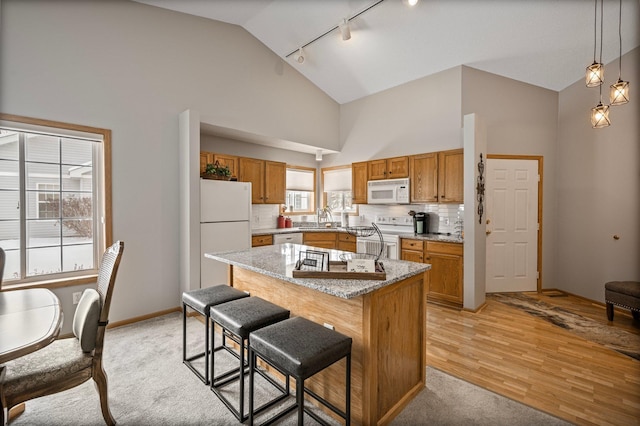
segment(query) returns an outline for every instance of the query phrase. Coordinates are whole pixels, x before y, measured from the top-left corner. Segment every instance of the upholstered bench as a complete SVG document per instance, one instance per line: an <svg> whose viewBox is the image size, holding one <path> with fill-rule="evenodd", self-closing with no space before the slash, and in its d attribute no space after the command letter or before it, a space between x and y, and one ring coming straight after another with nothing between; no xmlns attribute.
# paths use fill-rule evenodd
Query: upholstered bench
<svg viewBox="0 0 640 426"><path fill-rule="evenodd" d="M640 282L634 281L613 281L605 284L605 296L607 317L609 321L613 321L614 311L614 305L630 310L635 320L640 320Z"/></svg>

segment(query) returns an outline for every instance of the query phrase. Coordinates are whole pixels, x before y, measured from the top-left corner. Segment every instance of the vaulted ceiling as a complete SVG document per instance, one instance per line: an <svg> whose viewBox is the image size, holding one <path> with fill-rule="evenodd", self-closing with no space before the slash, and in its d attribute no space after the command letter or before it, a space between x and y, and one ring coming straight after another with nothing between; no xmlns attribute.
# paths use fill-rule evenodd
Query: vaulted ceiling
<svg viewBox="0 0 640 426"><path fill-rule="evenodd" d="M585 68L593 62L594 42L594 1L584 0L419 0L416 6L409 6L406 0L306 0L136 0L143 3L238 25L245 29L339 103L346 103L398 85L460 65L468 66L556 91L560 91L583 77ZM619 0L604 0L603 62L607 63L619 57L618 17ZM622 0L622 48L623 54L640 45L640 0ZM350 20L351 40L343 41L337 28L305 48L305 61L300 65L290 53L374 4L370 9ZM617 66L605 77L610 85L617 77Z"/></svg>

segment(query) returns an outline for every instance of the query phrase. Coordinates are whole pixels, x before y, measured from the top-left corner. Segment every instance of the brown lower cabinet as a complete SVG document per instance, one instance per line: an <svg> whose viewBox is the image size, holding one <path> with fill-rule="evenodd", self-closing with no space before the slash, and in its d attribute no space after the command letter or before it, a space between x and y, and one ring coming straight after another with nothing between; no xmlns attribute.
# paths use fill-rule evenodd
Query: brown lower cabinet
<svg viewBox="0 0 640 426"><path fill-rule="evenodd" d="M463 303L463 245L458 243L438 242L407 239L402 239L401 246L401 259L404 260L431 264L431 268L428 273L429 281L427 288L427 297L429 301L462 309Z"/></svg>
<svg viewBox="0 0 640 426"><path fill-rule="evenodd" d="M356 237L350 234L346 233L338 233L337 249L339 250L352 252L356 252Z"/></svg>
<svg viewBox="0 0 640 426"><path fill-rule="evenodd" d="M252 236L252 247L258 247L262 246L271 245L273 244L273 236L271 235L254 235L256 236Z"/></svg>
<svg viewBox="0 0 640 426"><path fill-rule="evenodd" d="M303 244L315 247L330 249L335 249L354 252L356 251L356 237L346 233L338 232L303 232Z"/></svg>

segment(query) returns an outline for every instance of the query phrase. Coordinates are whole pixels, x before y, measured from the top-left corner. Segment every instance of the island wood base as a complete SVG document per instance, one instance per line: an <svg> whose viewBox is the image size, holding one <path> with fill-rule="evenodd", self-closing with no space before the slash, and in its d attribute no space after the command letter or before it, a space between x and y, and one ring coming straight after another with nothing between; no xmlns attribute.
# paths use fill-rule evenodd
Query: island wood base
<svg viewBox="0 0 640 426"><path fill-rule="evenodd" d="M330 324L339 332L352 337L351 409L353 425L387 425L425 387L426 351L426 306L424 273L422 273L366 294L349 299L345 299L237 267L230 266L230 275L232 286L290 310L292 316L301 316L320 324ZM345 361L341 360L308 380L305 385L338 407L344 410L344 381Z"/></svg>

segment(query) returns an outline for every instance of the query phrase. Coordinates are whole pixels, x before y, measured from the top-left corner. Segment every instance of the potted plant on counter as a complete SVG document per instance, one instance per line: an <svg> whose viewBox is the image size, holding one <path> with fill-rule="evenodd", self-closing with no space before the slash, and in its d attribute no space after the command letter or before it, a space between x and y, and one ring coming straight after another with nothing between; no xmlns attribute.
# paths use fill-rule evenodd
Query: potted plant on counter
<svg viewBox="0 0 640 426"><path fill-rule="evenodd" d="M205 170L201 175L202 178L208 179L227 180L231 180L231 173L229 167L225 165L225 166L220 165L217 160L214 164L210 163L206 164Z"/></svg>

